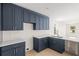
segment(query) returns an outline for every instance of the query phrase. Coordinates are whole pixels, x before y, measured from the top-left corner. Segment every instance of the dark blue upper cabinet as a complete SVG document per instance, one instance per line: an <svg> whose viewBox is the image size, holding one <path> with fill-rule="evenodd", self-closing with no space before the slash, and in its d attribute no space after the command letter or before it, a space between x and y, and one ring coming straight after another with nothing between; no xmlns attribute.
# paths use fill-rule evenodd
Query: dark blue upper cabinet
<svg viewBox="0 0 79 59"><path fill-rule="evenodd" d="M40 17L40 30L44 30L44 24L43 17L42 16L38 16Z"/></svg>
<svg viewBox="0 0 79 59"><path fill-rule="evenodd" d="M23 8L20 7L15 5L14 8L14 30L22 30L23 28L23 15L24 17L23 12Z"/></svg>
<svg viewBox="0 0 79 59"><path fill-rule="evenodd" d="M44 17L44 26L46 30L49 30L49 18L48 17Z"/></svg>
<svg viewBox="0 0 79 59"><path fill-rule="evenodd" d="M35 25L34 28L37 28L33 30L49 30L49 19L48 18L44 16L38 15L38 18L36 15L36 21L35 19L36 23L33 24Z"/></svg>
<svg viewBox="0 0 79 59"><path fill-rule="evenodd" d="M36 17L37 15L33 12L31 10L30 15L30 23L35 23L36 21Z"/></svg>
<svg viewBox="0 0 79 59"><path fill-rule="evenodd" d="M3 21L2 30L12 30L13 29L14 17L14 8L12 4L1 4L3 5L2 9L3 7L3 13L2 18L3 16Z"/></svg>
<svg viewBox="0 0 79 59"><path fill-rule="evenodd" d="M9 3L2 3L0 6L0 12L1 10L0 15L0 30L2 28L3 31L16 30L23 30L23 22L26 23L32 23L33 25L34 30L48 30L49 28L49 21L48 17L33 11L26 9L16 5ZM2 20L2 21L1 22L1 20ZM2 26L2 27L1 28L1 26Z"/></svg>
<svg viewBox="0 0 79 59"><path fill-rule="evenodd" d="M43 30L46 30L47 24L46 25L46 21L43 15L42 19L42 23L43 27L42 26Z"/></svg>
<svg viewBox="0 0 79 59"><path fill-rule="evenodd" d="M25 9L24 10L24 23L35 23L36 19L36 14L32 11Z"/></svg>
<svg viewBox="0 0 79 59"><path fill-rule="evenodd" d="M33 29L36 30L49 30L49 21L48 17L38 13L27 9L24 9L24 23L32 23L33 25Z"/></svg>
<svg viewBox="0 0 79 59"><path fill-rule="evenodd" d="M4 13L0 16L2 16L2 21L3 19L2 23L3 21L2 25L2 29L3 31L16 30L22 30L23 28L23 9L20 7L13 4L7 3L3 3L2 6L3 11L1 12Z"/></svg>
<svg viewBox="0 0 79 59"><path fill-rule="evenodd" d="M0 31L1 29L1 3L0 5Z"/></svg>
<svg viewBox="0 0 79 59"><path fill-rule="evenodd" d="M49 17L47 17L46 21L47 19L47 30L49 30Z"/></svg>
<svg viewBox="0 0 79 59"><path fill-rule="evenodd" d="M42 29L42 19L40 15L39 17L39 27L41 31Z"/></svg>
<svg viewBox="0 0 79 59"><path fill-rule="evenodd" d="M39 21L40 25L40 30L49 30L49 19L47 17L43 16L39 16L40 23Z"/></svg>
<svg viewBox="0 0 79 59"><path fill-rule="evenodd" d="M37 22L33 24L34 30L40 30L40 18L38 14L36 17L36 21L34 22Z"/></svg>
<svg viewBox="0 0 79 59"><path fill-rule="evenodd" d="M30 15L28 10L24 9L24 23L30 23Z"/></svg>

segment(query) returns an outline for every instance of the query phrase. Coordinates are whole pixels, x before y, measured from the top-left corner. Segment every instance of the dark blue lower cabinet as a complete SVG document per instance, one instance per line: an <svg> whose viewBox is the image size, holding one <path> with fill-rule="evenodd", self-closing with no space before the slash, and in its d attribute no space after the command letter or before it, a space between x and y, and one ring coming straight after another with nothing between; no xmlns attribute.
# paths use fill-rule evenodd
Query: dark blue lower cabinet
<svg viewBox="0 0 79 59"><path fill-rule="evenodd" d="M39 51L38 46L39 46L38 43L39 45L38 39L34 37L33 40L33 48L34 50Z"/></svg>
<svg viewBox="0 0 79 59"><path fill-rule="evenodd" d="M47 48L47 40L44 38L39 38L41 39L37 38L34 37L33 40L33 47L35 51L39 52Z"/></svg>
<svg viewBox="0 0 79 59"><path fill-rule="evenodd" d="M15 56L14 51L15 53L14 49L10 49L2 52L2 56Z"/></svg>
<svg viewBox="0 0 79 59"><path fill-rule="evenodd" d="M43 44L41 40L37 38L34 37L33 40L33 47L35 51L40 52L43 48L42 44L43 46Z"/></svg>
<svg viewBox="0 0 79 59"><path fill-rule="evenodd" d="M15 55L18 56L25 56L25 49L24 51L25 47L18 47L16 48L15 49Z"/></svg>
<svg viewBox="0 0 79 59"><path fill-rule="evenodd" d="M47 48L49 48L59 52L62 53L65 51L65 41L62 39L49 37L42 38L38 39L40 38L35 38L34 36L33 41L34 51L35 49L38 53L39 52Z"/></svg>
<svg viewBox="0 0 79 59"><path fill-rule="evenodd" d="M51 38L49 41L49 48L50 48L61 53L63 53L65 50L65 41L61 39L55 38Z"/></svg>
<svg viewBox="0 0 79 59"><path fill-rule="evenodd" d="M48 47L51 49L53 49L53 45L54 47L53 43L53 39L49 37L48 40Z"/></svg>
<svg viewBox="0 0 79 59"><path fill-rule="evenodd" d="M0 56L25 56L25 42L20 42L22 43L18 43L6 46L2 47L0 47Z"/></svg>

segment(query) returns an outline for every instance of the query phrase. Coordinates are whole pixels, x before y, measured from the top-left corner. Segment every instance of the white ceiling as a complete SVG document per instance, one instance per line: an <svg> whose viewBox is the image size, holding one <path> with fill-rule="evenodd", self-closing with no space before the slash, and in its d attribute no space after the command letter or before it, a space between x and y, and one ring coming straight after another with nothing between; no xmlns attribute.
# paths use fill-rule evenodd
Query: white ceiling
<svg viewBox="0 0 79 59"><path fill-rule="evenodd" d="M32 10L46 15L53 18L53 19L58 21L69 22L70 21L71 23L72 19L74 21L75 19L77 23L79 20L79 3L14 3L25 8L31 9Z"/></svg>

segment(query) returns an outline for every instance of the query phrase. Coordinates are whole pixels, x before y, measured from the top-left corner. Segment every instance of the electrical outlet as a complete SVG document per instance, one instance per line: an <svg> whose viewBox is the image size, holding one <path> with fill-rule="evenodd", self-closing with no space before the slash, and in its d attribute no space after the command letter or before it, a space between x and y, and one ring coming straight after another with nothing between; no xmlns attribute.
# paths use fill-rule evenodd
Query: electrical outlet
<svg viewBox="0 0 79 59"><path fill-rule="evenodd" d="M29 48L26 49L29 50Z"/></svg>

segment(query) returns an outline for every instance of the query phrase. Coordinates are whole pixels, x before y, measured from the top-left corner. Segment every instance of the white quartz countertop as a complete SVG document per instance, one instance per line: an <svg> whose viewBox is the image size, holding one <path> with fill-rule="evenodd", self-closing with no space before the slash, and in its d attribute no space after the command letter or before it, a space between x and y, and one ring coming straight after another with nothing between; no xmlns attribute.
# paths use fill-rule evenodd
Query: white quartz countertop
<svg viewBox="0 0 79 59"><path fill-rule="evenodd" d="M52 36L49 34L47 35L46 35L34 36L35 37L40 39L41 38Z"/></svg>
<svg viewBox="0 0 79 59"><path fill-rule="evenodd" d="M63 40L67 40L77 42L79 42L79 38L77 37L59 37L48 35L49 36L45 36L41 35L43 36L39 36L35 38L40 38L38 39L46 37L58 38Z"/></svg>
<svg viewBox="0 0 79 59"><path fill-rule="evenodd" d="M0 47L7 46L8 45L15 44L21 42L25 42L25 41L21 39L18 39L14 40L4 41L0 43Z"/></svg>
<svg viewBox="0 0 79 59"><path fill-rule="evenodd" d="M79 42L79 38L77 37L67 37L69 38L63 37L62 39L71 41L78 42Z"/></svg>

